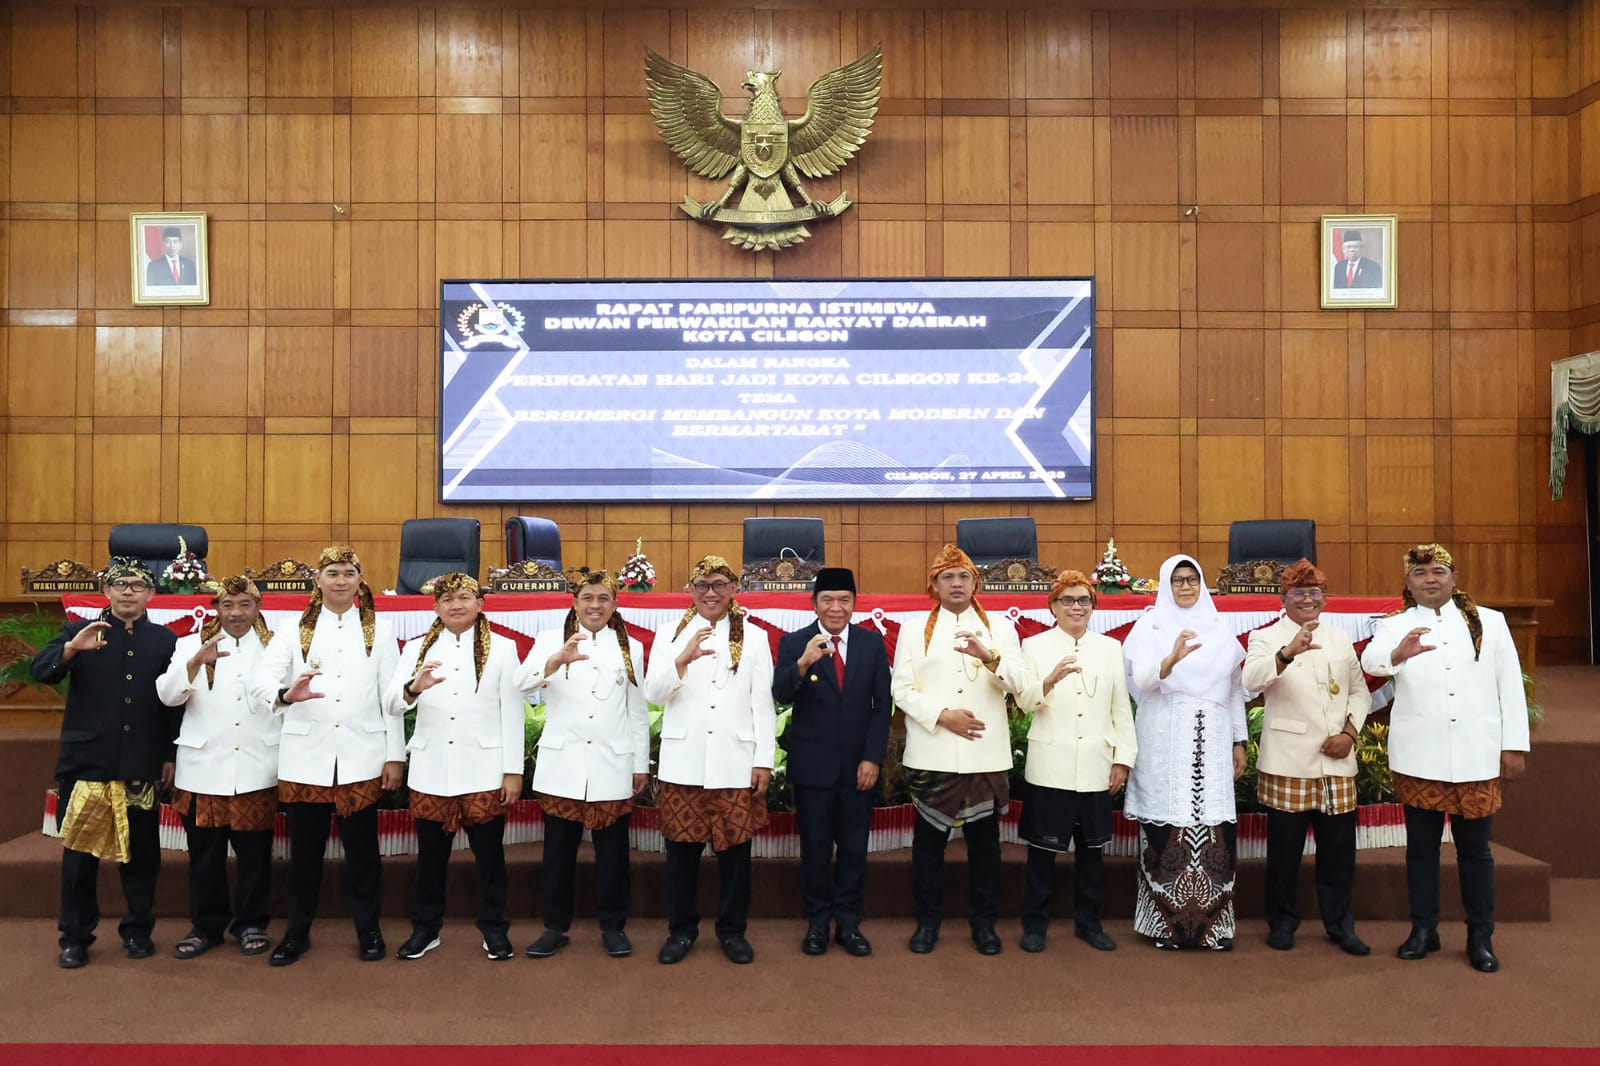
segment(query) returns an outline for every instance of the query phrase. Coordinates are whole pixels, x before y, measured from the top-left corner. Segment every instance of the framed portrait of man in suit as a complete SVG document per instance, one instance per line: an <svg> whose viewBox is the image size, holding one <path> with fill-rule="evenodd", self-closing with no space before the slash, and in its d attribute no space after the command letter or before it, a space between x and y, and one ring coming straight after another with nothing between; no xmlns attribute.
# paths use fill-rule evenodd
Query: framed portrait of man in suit
<svg viewBox="0 0 1600 1066"><path fill-rule="evenodd" d="M1321 217L1321 308L1329 309L1394 308L1397 304L1397 281L1395 267L1396 215L1339 215Z"/></svg>
<svg viewBox="0 0 1600 1066"><path fill-rule="evenodd" d="M194 212L143 212L130 214L130 261L132 276L132 302L136 305L204 305L209 303L209 265L206 214Z"/></svg>

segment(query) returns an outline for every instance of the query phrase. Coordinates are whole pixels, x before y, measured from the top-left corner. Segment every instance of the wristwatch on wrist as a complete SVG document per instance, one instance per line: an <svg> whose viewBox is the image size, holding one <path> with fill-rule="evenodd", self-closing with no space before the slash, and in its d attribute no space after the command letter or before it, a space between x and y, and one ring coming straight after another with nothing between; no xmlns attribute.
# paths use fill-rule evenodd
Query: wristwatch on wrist
<svg viewBox="0 0 1600 1066"><path fill-rule="evenodd" d="M283 687L278 691L276 702L278 704L287 704L289 701L285 698L290 690L289 687Z"/></svg>
<svg viewBox="0 0 1600 1066"><path fill-rule="evenodd" d="M1280 647L1274 655L1280 663L1285 666L1291 665L1293 661L1293 657L1284 655L1284 649Z"/></svg>
<svg viewBox="0 0 1600 1066"><path fill-rule="evenodd" d="M403 683L402 690L403 694L408 701L414 701L418 698L419 694L413 687L411 679Z"/></svg>

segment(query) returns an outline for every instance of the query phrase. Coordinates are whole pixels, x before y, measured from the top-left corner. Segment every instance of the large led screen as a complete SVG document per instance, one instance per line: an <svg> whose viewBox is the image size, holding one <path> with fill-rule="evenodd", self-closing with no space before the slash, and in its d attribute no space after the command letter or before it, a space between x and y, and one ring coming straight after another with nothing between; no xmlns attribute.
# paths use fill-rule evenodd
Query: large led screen
<svg viewBox="0 0 1600 1066"><path fill-rule="evenodd" d="M1035 500L1089 498L1093 491L1093 282L1081 279L1012 279L565 281L445 281L441 287L440 497L444 502Z"/></svg>

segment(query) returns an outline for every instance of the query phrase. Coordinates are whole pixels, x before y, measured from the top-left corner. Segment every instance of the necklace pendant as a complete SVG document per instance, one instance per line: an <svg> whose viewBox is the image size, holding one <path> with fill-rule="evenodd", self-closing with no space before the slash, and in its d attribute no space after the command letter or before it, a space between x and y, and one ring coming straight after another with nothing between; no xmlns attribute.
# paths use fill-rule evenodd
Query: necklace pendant
<svg viewBox="0 0 1600 1066"><path fill-rule="evenodd" d="M1327 688L1330 695L1334 696L1338 695L1340 691L1340 687L1336 680L1330 679Z"/></svg>

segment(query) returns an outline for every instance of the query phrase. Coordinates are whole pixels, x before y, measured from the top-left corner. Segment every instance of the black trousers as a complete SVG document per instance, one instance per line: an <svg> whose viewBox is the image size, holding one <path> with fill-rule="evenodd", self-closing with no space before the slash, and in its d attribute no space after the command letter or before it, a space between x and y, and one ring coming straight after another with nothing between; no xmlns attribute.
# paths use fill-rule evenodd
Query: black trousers
<svg viewBox="0 0 1600 1066"><path fill-rule="evenodd" d="M577 856L584 826L578 821L552 817L546 813L543 861L541 867L542 916L545 928L564 932L570 929L574 915ZM601 930L622 931L631 909L629 827L630 817L625 815L609 826L591 831L597 883L597 917Z"/></svg>
<svg viewBox="0 0 1600 1066"><path fill-rule="evenodd" d="M1469 819L1452 815L1450 820L1455 844L1462 900L1469 932L1487 934L1493 933L1495 907L1494 862L1490 846L1492 816L1479 819ZM1404 810L1407 833L1406 864L1408 893L1412 924L1417 927L1430 930L1437 927L1440 914L1440 850L1445 814L1406 806Z"/></svg>
<svg viewBox="0 0 1600 1066"><path fill-rule="evenodd" d="M289 803L284 805L290 841L289 898L287 935L303 940L308 939L320 895L324 854L330 822L335 816L333 803ZM378 844L377 809L376 805L339 819L340 838L345 852L343 871L343 893L358 934L379 929L379 908L381 892L381 869Z"/></svg>
<svg viewBox="0 0 1600 1066"><path fill-rule="evenodd" d="M1073 916L1076 927L1093 930L1101 929L1101 907L1104 901L1103 848L1085 845L1082 825L1074 829L1074 875L1075 891ZM1021 917L1024 931L1043 933L1048 927L1055 880L1057 852L1030 845L1027 852L1026 878Z"/></svg>
<svg viewBox="0 0 1600 1066"><path fill-rule="evenodd" d="M992 928L997 921L1001 866L998 816L992 816L964 824L963 831L967 852L969 883L968 917L971 928ZM919 926L939 926L943 916L943 882L944 856L950 833L936 827L918 815L914 824L912 857L916 921Z"/></svg>
<svg viewBox="0 0 1600 1066"><path fill-rule="evenodd" d="M1316 841L1315 882L1320 915L1327 934L1341 938L1353 934L1352 891L1356 857L1356 811L1333 816L1317 810L1290 812L1267 809L1267 855L1265 881L1265 912L1269 929L1293 932L1299 926L1298 880L1308 826Z"/></svg>
<svg viewBox="0 0 1600 1066"><path fill-rule="evenodd" d="M667 883L669 934L696 938L700 916L697 907L698 873L704 844L669 841L666 845ZM719 940L734 936L743 936L746 931L751 891L751 841L717 852L720 892L715 929Z"/></svg>
<svg viewBox="0 0 1600 1066"><path fill-rule="evenodd" d="M801 851L801 890L806 919L811 926L826 926L831 919L843 930L859 927L866 874L867 850L872 804L872 791L861 792L852 785L828 788L793 786L795 813Z"/></svg>
<svg viewBox="0 0 1600 1066"><path fill-rule="evenodd" d="M185 813L184 821L188 842L189 866L189 909L193 931L213 942L220 942L226 932L238 937L246 928L265 930L269 922L268 908L273 830L243 831L227 828L205 828L196 826L191 814ZM231 843L236 856L236 883L231 902L227 874L227 854Z"/></svg>
<svg viewBox="0 0 1600 1066"><path fill-rule="evenodd" d="M413 928L415 932L437 935L442 926L445 912L447 871L455 834L445 832L442 822L417 818L415 824L418 849L413 891L414 901ZM508 933L509 923L504 916L508 880L503 845L505 817L501 815L483 823L464 827L475 862L479 905L476 926L482 933Z"/></svg>
<svg viewBox="0 0 1600 1066"><path fill-rule="evenodd" d="M128 808L127 813L129 828L129 862L119 865L119 874L127 910L118 927L120 938L149 937L154 925L153 907L161 857L159 842L159 809L143 810ZM63 848L58 942L61 947L92 944L99 918L98 875L100 860L89 854ZM75 780L61 779L56 822L59 828L63 822Z"/></svg>

